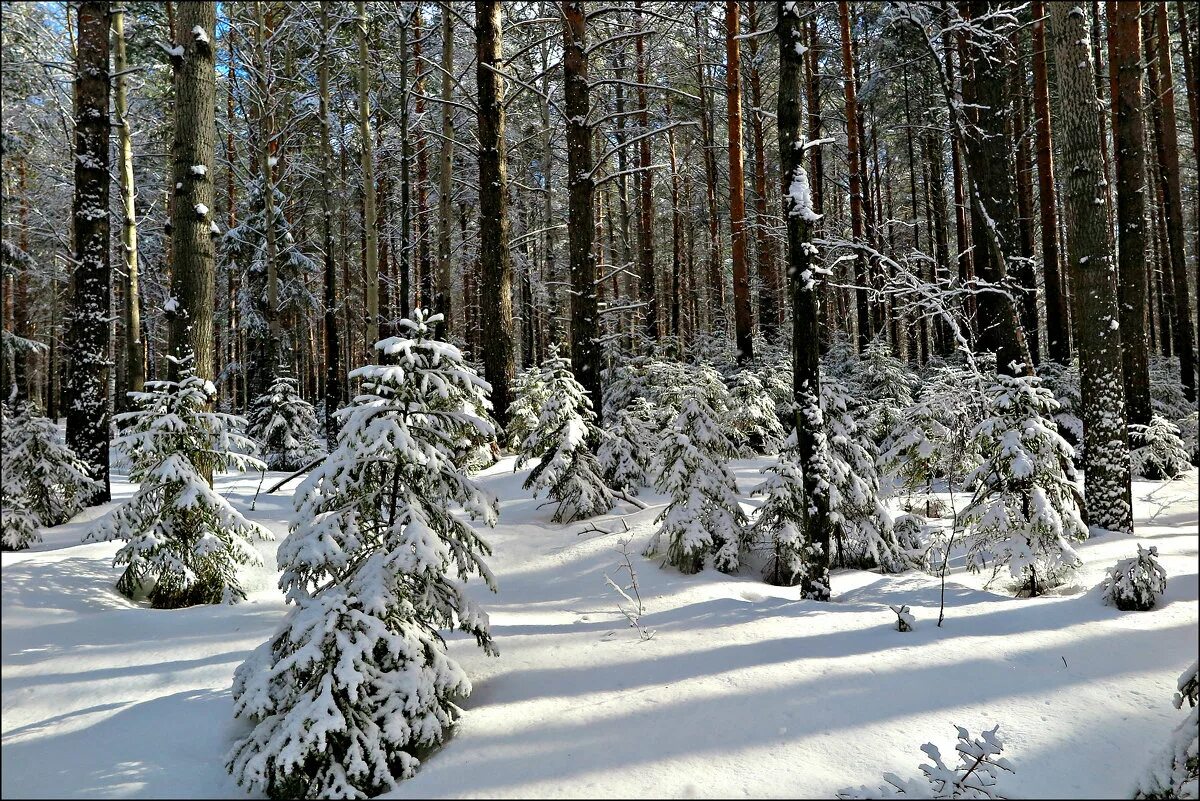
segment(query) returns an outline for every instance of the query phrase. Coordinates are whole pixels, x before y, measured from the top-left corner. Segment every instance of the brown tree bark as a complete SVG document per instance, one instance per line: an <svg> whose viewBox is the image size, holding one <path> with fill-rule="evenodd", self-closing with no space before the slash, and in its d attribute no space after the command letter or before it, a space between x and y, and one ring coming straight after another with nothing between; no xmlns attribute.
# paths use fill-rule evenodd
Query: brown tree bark
<svg viewBox="0 0 1200 801"><path fill-rule="evenodd" d="M1146 255L1145 158L1142 96L1141 37L1138 0L1109 1L1109 20L1110 67L1112 74L1112 94L1116 187L1119 317L1122 345L1124 383L1129 423L1143 425L1150 423L1152 410L1150 393L1146 309L1148 300Z"/></svg>
<svg viewBox="0 0 1200 801"><path fill-rule="evenodd" d="M828 456L820 406L820 377L818 331L818 296L815 266L812 262L811 219L793 206L785 209L788 229L787 268L792 304L793 396L796 406L797 451L802 469L808 513L804 523L804 534L811 554L806 573L800 580L802 596L816 600L830 600L829 563L832 523L830 513ZM780 87L777 110L783 193L787 196L795 175L804 171L803 156L804 131L800 99L804 59L796 46L804 40L796 3L777 2L777 9L780 63ZM780 577L793 581L798 577Z"/></svg>
<svg viewBox="0 0 1200 801"><path fill-rule="evenodd" d="M760 49L757 35L749 39L749 81L752 110L751 121L754 157L755 227L756 252L759 281L759 327L764 339L771 340L778 330L782 308L779 295L781 291L775 244L769 233L766 169L766 155L762 101L762 81L760 67ZM758 30L759 18L756 0L748 0L748 25L753 32Z"/></svg>
<svg viewBox="0 0 1200 801"><path fill-rule="evenodd" d="M1035 365L1041 362L1037 293L1034 263L1035 250L1033 218L1033 200L1030 150L1026 127L1028 104L1027 96L1024 90L1024 65L1019 56L1014 62L1014 68L1011 73L1013 84L1013 133L1016 146L1016 170L1019 246L1020 259L1016 262L1014 271L1018 287L1019 318L1030 354ZM1019 47L1019 39L1013 45Z"/></svg>
<svg viewBox="0 0 1200 801"><path fill-rule="evenodd" d="M501 15L501 4L496 0L475 0L477 57L479 164L479 222L481 277L480 295L487 300L479 304L484 375L491 385L494 417L502 428L508 424L515 368L512 303L512 267L508 233L507 171L505 136L504 84L497 70L503 70Z"/></svg>
<svg viewBox="0 0 1200 801"><path fill-rule="evenodd" d="M1088 46L1086 15L1076 4L1053 4L1050 10L1060 111L1055 123L1066 175L1064 204L1068 258L1071 275L1081 382L1086 510L1088 522L1113 531L1132 531L1130 458L1127 443L1121 349L1122 341L1106 209L1102 196L1106 184L1099 143L1100 131L1094 100L1095 75Z"/></svg>
<svg viewBox="0 0 1200 801"><path fill-rule="evenodd" d="M125 364L125 381L117 400L119 409L128 408L127 392L142 392L146 378L145 354L141 334L137 222L133 168L132 131L129 121L125 73L128 67L124 28L125 9L123 5L112 5L112 23L114 50L114 109L118 133L120 158L119 171L123 214L122 243L125 271L124 288Z"/></svg>
<svg viewBox="0 0 1200 801"><path fill-rule="evenodd" d="M1043 0L1035 0L1032 4L1033 28L1033 75L1036 151L1035 155L1037 167L1047 334L1047 356L1053 361L1065 365L1071 362L1070 322L1063 282L1058 239L1058 219L1051 130L1045 32L1046 4Z"/></svg>
<svg viewBox="0 0 1200 801"><path fill-rule="evenodd" d="M327 168L321 170L322 200L323 288L324 311L323 326L323 342L325 369L324 397L325 403L325 433L331 449L334 445L339 427L334 411L339 407L342 394L342 369L337 320L336 268L333 229L333 175L328 166L334 162L330 139L330 91L329 87L330 67L329 49L331 30L329 15L330 0L322 0L320 6L320 23L318 61L320 132L320 144L322 159Z"/></svg>
<svg viewBox="0 0 1200 801"><path fill-rule="evenodd" d="M857 344L859 352L864 351L873 334L868 301L868 268L866 254L861 248L865 234L864 223L862 175L863 156L860 140L860 129L854 72L854 56L848 0L839 0L838 5L843 68L843 79L847 133L851 226L855 249L854 269L857 331Z"/></svg>
<svg viewBox="0 0 1200 801"><path fill-rule="evenodd" d="M740 4L735 0L725 0L726 60L726 85L727 105L730 213L735 322L735 341L737 360L741 364L753 359L753 336L749 277L746 252L744 157L742 143L742 116L740 50Z"/></svg>
<svg viewBox="0 0 1200 801"><path fill-rule="evenodd" d="M581 0L562 2L564 47L564 73L567 126L568 190L569 194L568 241L572 292L571 305L571 351L572 369L578 381L585 389L598 420L602 420L603 408L596 289L596 255L594 247L595 226L593 216L595 183L593 179L592 128L590 120L590 94L585 5Z"/></svg>
<svg viewBox="0 0 1200 801"><path fill-rule="evenodd" d="M635 0L639 27L643 33L635 38L637 90L639 112L638 117L642 137L639 141L638 173L637 177L639 200L639 284L641 300L644 305L643 327L648 343L652 344L659 339L654 243L654 216L650 140L646 134L650 131L649 112L647 94L648 58L645 47L645 21L642 12L642 0Z"/></svg>
<svg viewBox="0 0 1200 801"><path fill-rule="evenodd" d="M706 199L708 214L707 294L706 301L703 305L705 311L703 323L706 329L711 332L718 320L723 320L726 301L723 268L721 257L721 241L717 201L718 181L713 130L712 113L706 76L707 70L704 61L704 33L701 26L702 5L698 4L693 7L694 29L697 49L696 56L696 65L702 150L704 159Z"/></svg>
<svg viewBox="0 0 1200 801"><path fill-rule="evenodd" d="M379 340L378 245L378 229L376 224L374 159L370 117L370 55L368 45L369 21L364 0L356 0L356 25L358 45L358 122L360 131L362 176L364 197L363 208L365 235L365 256L364 273L365 289L366 345L368 352L373 354L374 345Z"/></svg>
<svg viewBox="0 0 1200 801"><path fill-rule="evenodd" d="M434 309L445 317L438 327L438 337L444 337L452 331L457 333L458 329L453 320L455 309L452 294L451 242L453 221L452 206L452 173L454 161L454 108L452 104L454 88L453 74L454 68L454 20L449 1L440 2L442 46L441 61L442 72L441 91L442 107L441 112L442 134L439 165L437 282Z"/></svg>

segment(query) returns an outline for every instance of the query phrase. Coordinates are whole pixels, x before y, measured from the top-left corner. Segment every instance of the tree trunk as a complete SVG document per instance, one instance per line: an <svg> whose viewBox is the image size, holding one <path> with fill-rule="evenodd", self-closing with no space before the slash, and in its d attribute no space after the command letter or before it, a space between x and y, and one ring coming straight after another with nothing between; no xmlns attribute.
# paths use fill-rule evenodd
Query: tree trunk
<svg viewBox="0 0 1200 801"><path fill-rule="evenodd" d="M124 30L124 5L114 4L112 8L112 24L114 48L114 108L119 139L119 171L123 212L122 247L125 265L124 306L126 380L117 405L122 409L128 408L127 392L143 392L146 376L146 369L141 330L137 225L133 168L131 127L128 117L125 72L128 68Z"/></svg>
<svg viewBox="0 0 1200 801"><path fill-rule="evenodd" d="M1145 158L1142 98L1141 35L1138 0L1109 1L1110 68L1112 72L1112 92L1117 212L1119 320L1122 344L1124 381L1128 417L1131 424L1148 425L1152 412L1150 392L1146 309L1148 300L1146 255Z"/></svg>
<svg viewBox="0 0 1200 801"><path fill-rule="evenodd" d="M654 218L650 139L644 135L651 131L646 87L648 71L648 57L645 50L645 33L636 37L638 115L641 137L639 141L638 178L639 202L639 267L641 300L644 305L643 327L647 343L652 346L658 339L658 304L654 255ZM645 32L645 19L641 12L642 0L635 0L639 28Z"/></svg>
<svg viewBox="0 0 1200 801"><path fill-rule="evenodd" d="M1088 32L1083 8L1072 4L1053 4L1050 9L1060 107L1055 127L1067 176L1065 206L1068 261L1071 274L1081 381L1086 509L1089 523L1116 531L1132 531L1130 463L1126 434L1121 357L1121 334L1112 257L1110 252L1106 208L1101 195L1105 188L1099 143L1100 132L1094 101L1094 71L1088 45Z"/></svg>
<svg viewBox="0 0 1200 801"><path fill-rule="evenodd" d="M508 240L507 177L503 80L496 71L502 69L501 4L496 0L475 0L477 53L479 164L479 214L481 277L480 296L487 299L479 304L485 377L491 384L494 415L501 428L508 424L512 385L515 375L512 303L512 266Z"/></svg>
<svg viewBox="0 0 1200 801"><path fill-rule="evenodd" d="M444 320L438 327L438 336L443 339L448 333L458 331L452 320L455 310L452 298L451 236L452 230L452 177L454 149L454 108L452 104L454 88L454 26L450 3L445 1L440 4L441 10L442 45L441 63L442 71L441 95L442 101L442 138L440 146L438 216L438 265L437 288L434 309L444 315Z"/></svg>
<svg viewBox="0 0 1200 801"><path fill-rule="evenodd" d="M744 167L742 140L741 72L740 67L740 16L739 3L734 0L726 0L725 7L726 51L726 72L730 211L736 345L737 361L741 364L753 359L752 315L746 249Z"/></svg>
<svg viewBox="0 0 1200 801"><path fill-rule="evenodd" d="M90 500L91 505L109 500L109 429L108 392L110 328L109 323L111 285L109 205L109 4L102 2L81 2L78 7L78 38L74 103L75 131L74 199L73 204L75 273L70 336L72 357L69 384L70 401L67 413L67 442L102 485Z"/></svg>
<svg viewBox="0 0 1200 801"><path fill-rule="evenodd" d="M333 232L333 175L329 165L333 165L333 155L330 140L330 93L329 89L330 59L329 47L331 32L329 16L330 0L322 0L320 6L319 83L320 144L322 160L326 168L321 170L324 266L323 282L324 318L323 322L325 373L324 391L326 438L331 449L335 444L339 426L334 412L341 403L343 373L337 321L336 269Z"/></svg>
<svg viewBox="0 0 1200 801"><path fill-rule="evenodd" d="M779 328L781 311L780 282L775 245L769 231L770 223L768 212L766 169L766 156L760 63L761 55L757 36L749 38L749 81L752 108L751 117L754 154L755 229L757 264L759 279L759 328L765 340L772 340ZM755 0L748 0L748 24L752 31L758 31L759 17Z"/></svg>
<svg viewBox="0 0 1200 801"><path fill-rule="evenodd" d="M715 328L717 321L722 320L725 303L725 294L717 197L718 180L709 93L707 87L701 19L704 4L698 4L692 7L696 42L696 65L702 147L704 160L706 197L709 230L707 268L707 299L703 324L710 334Z"/></svg>
<svg viewBox="0 0 1200 801"><path fill-rule="evenodd" d="M568 237L572 293L571 306L571 354L573 373L587 392L598 421L602 415L601 353L598 343L596 284L596 256L593 246L595 230L593 215L594 181L592 177L592 127L588 118L590 111L585 6L581 0L570 0L562 4L564 19L564 71L567 130L568 186L569 196Z"/></svg>
<svg viewBox="0 0 1200 801"><path fill-rule="evenodd" d="M1014 68L1010 74L1013 81L1013 134L1016 145L1016 169L1019 247L1020 258L1016 265L1019 318L1034 366L1041 363L1037 293L1034 263L1035 248L1033 224L1033 199L1029 140L1026 134L1026 123L1029 104L1024 88L1024 66L1019 55L1014 61ZM1019 48L1019 39L1014 36L1014 46Z"/></svg>
<svg viewBox="0 0 1200 801"><path fill-rule="evenodd" d="M379 338L378 243L378 230L376 225L375 194L375 182L370 119L370 55L368 47L368 29L369 21L364 0L356 0L358 55L358 111L361 146L361 161L364 198L365 258L364 280L365 284L366 347L371 354L375 344Z"/></svg>
<svg viewBox="0 0 1200 801"><path fill-rule="evenodd" d="M1186 398L1190 401L1196 401L1195 329L1190 309L1190 297L1188 273L1185 257L1178 137L1178 125L1176 113L1169 31L1167 25L1166 2L1160 0L1156 4L1156 54L1158 78L1157 85L1151 95L1155 100L1161 122L1157 131L1162 143L1158 151L1160 172L1165 190L1163 209L1166 220L1168 254L1174 285L1175 319L1173 323L1175 352L1179 359L1181 380Z"/></svg>
<svg viewBox="0 0 1200 801"><path fill-rule="evenodd" d="M872 335L867 289L868 281L867 258L861 247L864 235L861 143L858 138L860 130L854 73L854 61L848 0L839 0L838 4L843 68L843 80L847 126L847 134L851 227L855 250L854 268L857 330L857 343L859 352L864 351Z"/></svg>
<svg viewBox="0 0 1200 801"><path fill-rule="evenodd" d="M1045 294L1048 358L1066 366L1071 360L1069 313L1064 290L1059 250L1056 190L1054 175L1045 32L1046 4L1040 0L1034 0L1032 7L1033 25L1033 46L1032 50L1036 148L1035 153L1038 174L1044 290Z"/></svg>
<svg viewBox="0 0 1200 801"><path fill-rule="evenodd" d="M830 600L829 559L832 525L828 492L829 468L820 405L820 380L818 332L818 296L809 215L800 212L792 201L785 204L788 234L787 270L792 302L793 394L796 407L797 450L803 472L803 480L808 509L804 533L810 548L810 563L801 584L801 595L817 600ZM801 51L802 30L796 3L778 2L777 6L780 65L779 89L777 112L783 193L790 198L793 180L804 172L804 133L800 100L804 59Z"/></svg>

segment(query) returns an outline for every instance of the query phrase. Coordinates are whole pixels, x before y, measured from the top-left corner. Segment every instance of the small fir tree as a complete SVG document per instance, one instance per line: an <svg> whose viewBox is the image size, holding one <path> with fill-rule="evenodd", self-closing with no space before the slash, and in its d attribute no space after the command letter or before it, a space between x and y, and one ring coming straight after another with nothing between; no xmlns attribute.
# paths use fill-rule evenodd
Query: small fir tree
<svg viewBox="0 0 1200 801"><path fill-rule="evenodd" d="M754 520L751 536L754 542L766 548L769 555L763 571L765 580L776 586L795 586L801 584L808 572L807 567L813 560L813 549L819 547L808 539L806 526L809 506L803 482L803 470L796 452L796 437L794 431L776 463L762 469L767 477L753 490L753 494L766 496ZM824 437L820 436L817 447L822 451L826 450Z"/></svg>
<svg viewBox="0 0 1200 801"><path fill-rule="evenodd" d="M738 375L730 397L729 424L739 440L746 443L748 454L777 452L786 437L778 417L774 398L757 375L749 369L744 369Z"/></svg>
<svg viewBox="0 0 1200 801"><path fill-rule="evenodd" d="M455 506L491 525L496 521L497 500L475 483L457 460L454 444L467 428L494 439L493 423L475 410L488 408L489 385L467 365L457 347L431 338L440 317L416 310L412 319L399 322L400 334L375 345L390 362L353 371L364 387L351 406L338 412L343 424L336 447L302 484L295 495L296 518L279 550L280 584L293 608L278 633L260 647L234 674L235 714L254 721L254 729L234 746L226 766L241 785L274 798L362 798L393 790L419 767L418 755L441 743L460 712L455 702L471 691L470 679L448 654L439 630L453 626L471 634L487 654L495 654L486 613L467 597L464 582L474 573L495 589L484 559L491 551L470 525L452 512Z"/></svg>
<svg viewBox="0 0 1200 801"><path fill-rule="evenodd" d="M715 567L724 572L735 572L740 564L740 551L746 535L746 518L739 505L736 482L725 463L736 454L737 447L727 434L721 419L699 394L684 400L657 456L657 489L668 494L672 500L655 521L661 524L651 541L647 553L657 553L663 541L667 544L667 561L684 573L695 573L703 569L706 556L713 553Z"/></svg>
<svg viewBox="0 0 1200 801"><path fill-rule="evenodd" d="M595 417L585 390L574 378L568 360L558 355L557 348L553 347L542 367L542 377L547 393L536 427L530 432L522 446L517 466L521 466L530 455L540 459L524 483L524 487L538 493L545 491L557 505L552 519L556 522L571 522L607 512L614 504L612 493L601 477L601 469L589 444L599 438L594 422Z"/></svg>
<svg viewBox="0 0 1200 801"><path fill-rule="evenodd" d="M606 484L616 490L634 495L646 484L653 449L652 422L654 418L654 409L646 399L638 397L631 401L628 406L619 410L607 417L608 426L600 431L601 441L597 453L597 460Z"/></svg>
<svg viewBox="0 0 1200 801"><path fill-rule="evenodd" d="M541 410L548 397L548 389L542 377L542 370L536 367L529 367L518 374L513 386L513 400L509 408L510 421L505 432L508 446L526 459L530 456L521 452L521 448L529 436L537 427Z"/></svg>
<svg viewBox="0 0 1200 801"><path fill-rule="evenodd" d="M890 346L885 342L875 340L868 344L853 374L853 387L857 390L856 394L863 399L865 407L864 423L863 427L874 442L880 442L903 422L905 409L912 405L920 382L917 376L904 361L892 355Z"/></svg>
<svg viewBox="0 0 1200 801"><path fill-rule="evenodd" d="M325 452L317 435L321 429L314 407L300 396L297 381L280 370L266 393L255 400L250 409L248 435L258 442L270 469L292 471L301 469Z"/></svg>
<svg viewBox="0 0 1200 801"><path fill-rule="evenodd" d="M985 460L967 479L975 488L974 497L962 513L961 521L968 534L967 567L978 570L988 556L1007 567L1028 595L1037 595L1053 585L1079 561L1070 543L1085 540L1088 531L1080 516L1080 494L1076 481L1072 447L1055 429L1051 420L1059 405L1036 377L999 374L991 390L990 416L977 427L975 434L980 440Z"/></svg>
<svg viewBox="0 0 1200 801"><path fill-rule="evenodd" d="M1191 467L1190 456L1180 435L1180 428L1159 414L1153 414L1149 425L1129 424L1129 434L1132 468L1134 475L1153 480L1174 480L1184 475Z"/></svg>
<svg viewBox="0 0 1200 801"><path fill-rule="evenodd" d="M0 490L4 499L3 548L21 550L40 540L37 527L61 525L84 508L100 485L90 477L88 466L68 447L54 422L40 415L32 404L21 404L15 414L1 413L0 423L3 427L3 452L0 458Z"/></svg>
<svg viewBox="0 0 1200 801"><path fill-rule="evenodd" d="M1136 786L1134 799L1200 799L1200 709L1197 705L1200 694L1200 662L1194 662L1180 675L1173 701L1175 708L1180 710L1186 702L1188 709L1186 717L1173 732L1167 746L1153 760Z"/></svg>
<svg viewBox="0 0 1200 801"><path fill-rule="evenodd" d="M998 726L990 730L984 730L979 737L972 737L964 727L957 727L958 741L956 748L959 763L952 767L945 763L938 748L933 743L927 743L920 748L932 762L918 766L923 776L918 779L903 779L892 773L883 774L886 784L872 788L866 786L841 790L836 795L841 799L916 798L941 799L1001 799L1009 796L1000 795L1002 777L1015 772L1009 760L1001 756L1004 742L998 737Z"/></svg>
<svg viewBox="0 0 1200 801"><path fill-rule="evenodd" d="M1167 579L1166 571L1157 560L1157 546L1152 546L1146 550L1139 543L1137 556L1121 560L1109 570L1104 583L1105 601L1123 611L1145 611L1153 608L1166 589Z"/></svg>
<svg viewBox="0 0 1200 801"><path fill-rule="evenodd" d="M829 454L830 478L830 509L833 522L834 563L841 566L864 567L876 566L886 571L900 571L905 565L905 551L896 540L893 528L893 518L882 500L872 441L860 431L851 397L843 383L830 377L821 384L822 408Z"/></svg>
<svg viewBox="0 0 1200 801"><path fill-rule="evenodd" d="M179 361L180 380L147 382L147 391L129 394L138 409L116 416L124 432L114 444L131 463L130 479L140 485L132 499L101 519L89 533L87 539L121 539L125 543L114 558L114 565L126 567L115 587L129 598L145 594L156 608L174 608L206 603L232 603L245 597L236 574L239 565L262 563L252 541L274 539L270 532L245 518L223 497L214 491L207 476L218 470L262 468L264 464L250 456L255 442L234 432L246 422L233 415L208 411L216 394L212 382L195 375L190 355Z"/></svg>

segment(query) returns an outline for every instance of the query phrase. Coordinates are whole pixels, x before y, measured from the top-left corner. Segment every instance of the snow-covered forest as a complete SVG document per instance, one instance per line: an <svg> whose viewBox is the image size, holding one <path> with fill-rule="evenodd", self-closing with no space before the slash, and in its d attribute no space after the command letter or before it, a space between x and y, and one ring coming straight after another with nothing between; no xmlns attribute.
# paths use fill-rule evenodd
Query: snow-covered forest
<svg viewBox="0 0 1200 801"><path fill-rule="evenodd" d="M729 797L1196 798L1200 795L1197 264L1200 248L1200 6L1164 0L799 2L625 0L2 2L2 290L0 524L2 599L2 793L5 798Z"/></svg>

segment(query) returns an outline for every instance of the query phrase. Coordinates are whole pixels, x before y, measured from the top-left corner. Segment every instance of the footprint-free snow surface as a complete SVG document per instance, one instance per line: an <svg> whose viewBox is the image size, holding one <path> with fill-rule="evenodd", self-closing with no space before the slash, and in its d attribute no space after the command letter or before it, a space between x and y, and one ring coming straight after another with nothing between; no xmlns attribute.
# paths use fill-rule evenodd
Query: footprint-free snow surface
<svg viewBox="0 0 1200 801"><path fill-rule="evenodd" d="M800 602L796 589L768 587L755 575L681 574L641 555L662 499L649 494L645 511L623 504L609 516L565 526L548 522L552 512L520 488L525 474L507 459L485 472L485 484L501 498L501 523L487 534L500 591L492 597L479 585L501 656L485 657L472 642L450 634L451 648L476 685L455 735L396 793L397 797L613 796L823 797L847 786L878 782L885 770L914 776L927 740L951 755L957 723L975 732L997 724L1016 772L1005 787L1015 797L1128 797L1131 785L1183 715L1170 704L1177 677L1197 656L1197 473L1171 483L1135 482L1136 538L1101 532L1078 549L1085 563L1071 585L1046 598L1016 599L998 582L988 592L984 576L953 571L945 589L946 622L936 627L940 582L924 573L835 572L833 603ZM225 753L245 725L232 719L231 677L238 664L273 631L286 611L270 567L247 575L248 602L161 612L131 603L114 592L113 543L79 544L97 510L44 533L45 541L30 551L3 554L2 796L7 797L243 797L224 769ZM1156 545L1169 577L1166 597L1150 612L1122 612L1104 605L1098 585L1106 568L1136 552L1135 542ZM282 538L291 506L287 491L253 500L260 476L220 476L217 488ZM653 638L643 641L621 614L605 575L627 585L617 545L627 538ZM900 634L888 605L911 606L917 630ZM743 491L755 484L762 460L734 462ZM273 566L275 543L260 544L267 564ZM133 489L117 483L117 501Z"/></svg>

